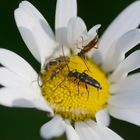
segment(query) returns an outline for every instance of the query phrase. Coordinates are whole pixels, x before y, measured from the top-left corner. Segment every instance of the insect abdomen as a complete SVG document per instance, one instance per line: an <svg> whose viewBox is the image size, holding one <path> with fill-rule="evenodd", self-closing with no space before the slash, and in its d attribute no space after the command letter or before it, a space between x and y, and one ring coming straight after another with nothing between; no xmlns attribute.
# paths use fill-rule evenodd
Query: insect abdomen
<svg viewBox="0 0 140 140"><path fill-rule="evenodd" d="M74 72L70 71L68 75L68 77L73 77L79 79L80 81L95 87L99 89L103 89L102 88L98 81L94 79L85 73L84 72L82 73L75 71L77 72Z"/></svg>

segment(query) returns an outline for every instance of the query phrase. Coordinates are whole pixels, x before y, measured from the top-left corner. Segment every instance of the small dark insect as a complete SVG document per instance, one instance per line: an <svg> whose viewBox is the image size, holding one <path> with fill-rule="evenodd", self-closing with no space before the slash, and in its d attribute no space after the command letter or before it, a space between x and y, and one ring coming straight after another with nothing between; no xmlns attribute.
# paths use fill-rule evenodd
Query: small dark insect
<svg viewBox="0 0 140 140"><path fill-rule="evenodd" d="M61 64L59 65L52 71L50 79L53 80L53 79L57 74L58 73L64 69L67 65L68 64Z"/></svg>
<svg viewBox="0 0 140 140"><path fill-rule="evenodd" d="M72 77L76 79L79 79L79 83L80 81L86 83L84 84L88 84L92 86L96 87L96 88L101 90L102 88L99 82L93 78L88 75L84 72L81 73L77 71L71 71L68 73L68 77Z"/></svg>
<svg viewBox="0 0 140 140"><path fill-rule="evenodd" d="M88 84L95 87L96 88L98 89L96 90L101 90L102 88L99 82L93 78L89 76L89 75L84 72L81 73L76 70L74 71L70 71L70 69L68 74L67 77L63 78L65 79L59 83L53 90L54 93L58 86L62 86L61 85L66 79L67 78L74 78L74 81L79 80L78 83L78 96L79 94L79 86L80 82L86 83L85 84L85 86L88 93L88 97L89 95L88 87L87 84Z"/></svg>
<svg viewBox="0 0 140 140"><path fill-rule="evenodd" d="M61 71L66 67L70 60L69 57L65 56L61 56L47 63L45 67L45 70L48 71L51 66L56 66L52 72L50 78L50 80L54 80L52 79Z"/></svg>
<svg viewBox="0 0 140 140"><path fill-rule="evenodd" d="M98 35L96 35L96 37L90 42L85 46L83 46L83 48L77 55L81 57L85 55L85 53L86 53L92 49L92 48L96 48L97 49Z"/></svg>
<svg viewBox="0 0 140 140"><path fill-rule="evenodd" d="M69 62L70 60L68 56L61 56L57 58L56 58L53 60L48 62L44 67L45 70L48 70L51 66L56 65L58 65L62 62Z"/></svg>

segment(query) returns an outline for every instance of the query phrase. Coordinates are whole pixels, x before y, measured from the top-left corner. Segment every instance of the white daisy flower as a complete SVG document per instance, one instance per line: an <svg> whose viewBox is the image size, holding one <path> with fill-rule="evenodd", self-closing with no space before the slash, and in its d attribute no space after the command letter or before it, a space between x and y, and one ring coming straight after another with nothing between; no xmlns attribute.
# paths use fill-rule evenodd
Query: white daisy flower
<svg viewBox="0 0 140 140"><path fill-rule="evenodd" d="M128 73L140 67L140 61L139 63L140 54L139 50L132 53L132 54L125 58L125 54L133 47L140 43L140 31L138 28L140 21L140 1L136 1L124 10L114 21L109 27L100 39L97 50L93 52L91 51L87 54L88 58L84 58L77 55L77 52L82 52L76 48L82 48L82 46L89 46L89 43L97 37L97 31L100 25L94 26L91 30L87 31L86 26L83 20L77 16L77 5L76 0L57 0L55 24L55 35L45 19L33 5L26 1L21 2L19 6L15 11L15 20L21 35L28 48L32 54L41 64L40 74L37 74L33 68L24 60L21 57L14 53L5 49L0 49L0 62L2 66L0 69L0 83L3 87L0 91L0 104L11 107L26 107L39 109L47 112L52 119L41 127L41 135L44 139L48 139L62 135L65 131L68 140L105 140L119 140L123 139L107 127L110 123L109 114L114 117L140 126L140 95L138 92L140 88L139 85L140 75L139 73L130 75ZM66 61L61 61L62 57Z"/></svg>

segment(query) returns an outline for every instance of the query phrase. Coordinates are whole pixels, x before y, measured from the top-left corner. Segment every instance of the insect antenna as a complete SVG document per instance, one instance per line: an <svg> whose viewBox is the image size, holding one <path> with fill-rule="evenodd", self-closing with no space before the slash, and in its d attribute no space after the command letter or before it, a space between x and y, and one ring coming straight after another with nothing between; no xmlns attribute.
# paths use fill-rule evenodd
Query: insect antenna
<svg viewBox="0 0 140 140"><path fill-rule="evenodd" d="M81 58L85 65L87 69L87 70L91 72L88 66L87 65L85 59L86 61L86 56L85 58L81 57Z"/></svg>
<svg viewBox="0 0 140 140"><path fill-rule="evenodd" d="M87 65L86 62L86 58L84 54L84 45L83 44L84 40L82 36L81 35L82 43L81 41L83 49L81 49L81 51L76 55L80 56L86 67L89 72L90 70ZM78 45L78 44L77 43L77 45ZM77 47L78 49L78 46Z"/></svg>
<svg viewBox="0 0 140 140"><path fill-rule="evenodd" d="M42 87L42 83L40 79L41 77L41 73L39 73L37 77L37 79L33 80L32 83L37 82L38 86L41 87Z"/></svg>
<svg viewBox="0 0 140 140"><path fill-rule="evenodd" d="M85 86L88 93L87 100L89 97L89 92L87 84L85 82Z"/></svg>
<svg viewBox="0 0 140 140"><path fill-rule="evenodd" d="M86 58L85 54L91 50L93 48L97 49L97 44L99 39L98 34L97 34L94 39L90 41L87 45L84 46L83 44L84 40L82 36L81 35L82 41L82 47L81 51L77 54L80 58L81 56L81 58L83 61L88 71L89 70L90 71L85 61L86 59Z"/></svg>
<svg viewBox="0 0 140 140"><path fill-rule="evenodd" d="M59 86L61 86L62 83L66 80L67 76L65 77L64 78L61 82L56 85L56 87L52 90L53 94ZM67 63L67 59L63 59L65 60L63 61L67 64L63 65L67 67L69 72L70 72L70 71L69 67ZM62 48L62 56L65 58L66 58L65 53L64 55L64 51L63 44L61 48ZM68 58L69 60L69 57Z"/></svg>
<svg viewBox="0 0 140 140"><path fill-rule="evenodd" d="M64 48L62 44L62 49L63 57L65 57L64 50ZM66 64L66 68L67 66L69 73L70 71L69 67L66 61L65 59Z"/></svg>
<svg viewBox="0 0 140 140"><path fill-rule="evenodd" d="M53 94L60 85L61 87L61 84L66 80L66 76L64 79L65 80L63 80L52 90Z"/></svg>

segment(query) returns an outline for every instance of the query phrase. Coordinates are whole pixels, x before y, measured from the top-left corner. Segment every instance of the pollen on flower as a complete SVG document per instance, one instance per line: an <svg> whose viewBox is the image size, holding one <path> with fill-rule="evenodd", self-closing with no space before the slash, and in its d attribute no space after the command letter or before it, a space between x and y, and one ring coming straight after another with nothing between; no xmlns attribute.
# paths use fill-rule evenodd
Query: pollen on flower
<svg viewBox="0 0 140 140"><path fill-rule="evenodd" d="M86 66L85 64L81 57L77 56L69 56L69 62L57 73L56 72L53 78L51 77L55 69L60 67L58 66L66 63L65 61L58 64L56 64L50 65L48 69L42 72L41 79L42 77L42 93L44 97L48 102L53 109L55 113L61 115L63 118L68 119L72 121L80 121L88 119L94 119L95 117L96 112L103 108L106 104L107 98L108 100L109 94L108 90L109 88L109 84L105 73L100 69L101 68L92 61L87 59L85 59L86 63ZM102 88L103 89L98 89L95 87L79 80L78 78L68 76L69 72L74 70L80 72L78 73L82 73L84 72L91 77L95 79L101 84Z"/></svg>

